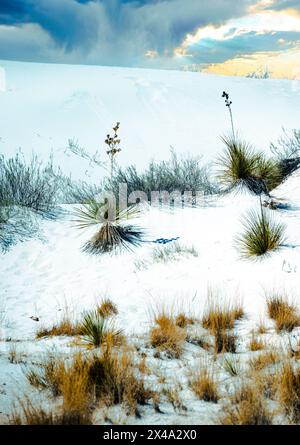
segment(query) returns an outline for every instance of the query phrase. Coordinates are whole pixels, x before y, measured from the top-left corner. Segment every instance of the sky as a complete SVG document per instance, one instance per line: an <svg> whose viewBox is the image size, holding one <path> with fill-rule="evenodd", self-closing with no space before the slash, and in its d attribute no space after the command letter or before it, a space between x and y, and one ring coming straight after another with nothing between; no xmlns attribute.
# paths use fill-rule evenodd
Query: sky
<svg viewBox="0 0 300 445"><path fill-rule="evenodd" d="M245 75L267 71L273 77L300 79L300 0L0 0L0 59L39 62L81 64L194 70L229 75Z"/></svg>

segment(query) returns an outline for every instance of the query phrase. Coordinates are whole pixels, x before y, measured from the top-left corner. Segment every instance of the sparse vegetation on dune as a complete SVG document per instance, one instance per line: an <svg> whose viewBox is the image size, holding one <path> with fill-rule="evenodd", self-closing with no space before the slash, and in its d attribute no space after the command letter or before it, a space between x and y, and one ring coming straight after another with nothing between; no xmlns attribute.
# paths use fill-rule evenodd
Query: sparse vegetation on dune
<svg viewBox="0 0 300 445"><path fill-rule="evenodd" d="M37 370L31 369L27 372L27 379L33 386L43 389L50 389L54 397L62 396L62 411L67 414L74 413L81 419L95 408L98 402L108 406L123 404L130 414L137 414L139 405L147 404L154 395L154 391L147 389L142 374L138 372L139 363L135 360L132 352L127 347L115 352L110 344L106 344L102 352L89 354L76 353L66 360L57 356L50 357L42 364L42 368Z"/></svg>
<svg viewBox="0 0 300 445"><path fill-rule="evenodd" d="M259 212L251 211L249 213L243 220L244 232L236 238L236 244L243 258L247 259L255 257L261 257L280 247L285 242L285 225L282 223L274 220L270 213L267 213L265 209L261 206Z"/></svg>

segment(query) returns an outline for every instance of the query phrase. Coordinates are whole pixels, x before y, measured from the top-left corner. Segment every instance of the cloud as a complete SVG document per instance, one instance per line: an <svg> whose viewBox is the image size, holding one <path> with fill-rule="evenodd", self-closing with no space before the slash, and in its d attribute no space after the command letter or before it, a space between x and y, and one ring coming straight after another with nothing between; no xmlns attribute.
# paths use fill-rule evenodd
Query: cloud
<svg viewBox="0 0 300 445"><path fill-rule="evenodd" d="M189 46L188 51L191 57L190 63L202 64L205 63L220 63L234 58L243 56L245 54L249 55L261 52L270 52L288 50L298 42L300 41L300 32L254 32L256 31L238 33L236 29L232 29L231 32L232 37L229 36L225 39L218 39L205 38L201 40L193 45Z"/></svg>
<svg viewBox="0 0 300 445"><path fill-rule="evenodd" d="M212 23L219 25L231 18L243 15L253 0L216 0L209 2L203 2L192 0L153 0L148 1L134 0L50 0L1 0L0 11L0 24L10 27L3 29L0 34L0 58L19 58L37 61L47 59L52 62L60 62L63 54L66 62L70 60L77 63L91 63L125 65L137 65L142 63L148 50L160 54L161 58L172 55L173 51L182 41L188 32L192 32L199 27Z"/></svg>

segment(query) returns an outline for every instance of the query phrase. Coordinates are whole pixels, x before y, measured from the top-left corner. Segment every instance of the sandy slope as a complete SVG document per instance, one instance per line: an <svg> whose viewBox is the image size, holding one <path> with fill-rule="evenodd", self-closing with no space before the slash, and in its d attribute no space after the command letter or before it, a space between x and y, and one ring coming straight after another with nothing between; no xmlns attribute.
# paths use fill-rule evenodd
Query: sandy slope
<svg viewBox="0 0 300 445"><path fill-rule="evenodd" d="M204 155L207 160L214 158L222 146L218 137L228 131L228 115L221 96L223 89L231 94L236 125L242 135L262 149L268 149L271 140L276 140L283 126L288 129L297 128L300 111L300 86L298 81L270 80L260 80L172 71L82 66L36 64L1 61L0 65L6 72L6 92L0 92L0 151L7 154L15 152L20 146L25 153L36 152L46 157L50 150L54 151L56 159L64 170L72 171L73 175L81 177L87 173L97 179L99 172L91 170L88 164L69 157L64 153L69 138L73 138L90 151L102 150L104 160L103 138L117 120L121 121L122 154L118 157L121 164L135 163L139 166L145 165L150 158L163 159L168 157L171 145L178 153L187 152Z"/></svg>
<svg viewBox="0 0 300 445"><path fill-rule="evenodd" d="M8 358L12 339L25 354L25 361L38 362L46 351L54 349L70 355L70 339L34 340L36 329L41 326L50 326L60 319L66 307L73 317L79 317L82 311L92 308L101 297L110 297L119 307L116 323L139 344L145 344L149 322L149 309L157 304L189 305L198 317L204 309L209 287L219 291L218 298L242 298L247 317L236 327L240 336L239 349L241 360L247 359L246 346L251 330L266 315L265 291L285 289L300 305L299 282L300 258L300 176L297 172L275 191L274 195L290 204L290 209L274 212L274 216L287 224L287 243L261 262L242 262L234 245L235 236L241 231L241 219L248 209L258 207L258 199L246 194L212 198L201 207L172 210L166 209L146 208L138 224L147 229L148 240L164 237L180 237L181 244L194 245L198 252L198 257L186 255L176 261L160 264L152 260L153 243L146 243L134 252L111 256L92 257L83 253L81 247L91 234L78 232L72 221L72 206L65 207L66 215L55 221L41 221L43 240L36 239L19 244L0 256L1 297L0 302L0 422L5 421L17 396L28 390L21 364L10 364ZM209 76L192 73L103 68L30 65L2 62L7 72L7 90L1 94L0 120L1 150L10 153L19 145L46 155L51 147L65 168L84 175L82 163L64 155L65 141L73 135L89 148L96 147L115 118L122 120L124 147L123 163L135 161L143 165L149 157L165 158L170 143L180 151L200 152L211 158L219 148L217 135L227 128L226 111L219 93L226 88L234 97L235 112L245 135L264 145L280 131L280 126L296 127L299 114L299 93L295 83L280 81L260 81ZM172 379L174 373L183 381L183 398L191 409L187 414L177 413L167 405L163 419L147 406L141 420L131 418L130 422L173 423L211 423L220 406L197 401L187 388L187 375L182 370L199 361L201 349L188 344L182 361L171 360L159 362L163 373ZM267 321L270 342L275 339L272 321ZM285 343L286 337L282 334L276 341ZM227 382L224 371L218 370L223 380ZM297 339L300 329L295 329L292 335ZM38 317L39 321L32 321L31 316Z"/></svg>

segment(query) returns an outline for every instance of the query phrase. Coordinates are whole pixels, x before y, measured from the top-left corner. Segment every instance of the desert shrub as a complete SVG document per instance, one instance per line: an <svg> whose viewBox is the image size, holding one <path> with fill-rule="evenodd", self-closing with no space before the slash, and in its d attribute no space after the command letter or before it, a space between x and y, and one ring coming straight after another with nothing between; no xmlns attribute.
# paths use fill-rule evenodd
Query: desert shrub
<svg viewBox="0 0 300 445"><path fill-rule="evenodd" d="M0 202L0 249L5 253L11 246L37 236L39 227L37 219L34 216L28 209L15 206L9 206Z"/></svg>
<svg viewBox="0 0 300 445"><path fill-rule="evenodd" d="M201 165L201 159L198 157L192 157L188 156L179 158L176 153L172 150L170 160L158 162L154 161L150 162L148 168L142 173L138 172L135 166L130 166L124 169L119 168L115 173L113 179L108 179L105 185L105 189L113 192L116 197L119 195L119 184L123 183L127 184L128 194L138 191L146 193L149 201L151 197L151 192L157 191L158 192L165 191L169 193L177 191L183 194L186 191L190 191L195 194L197 191L209 195L219 192L216 184L212 183L210 178L209 167Z"/></svg>
<svg viewBox="0 0 300 445"><path fill-rule="evenodd" d="M28 208L47 218L55 216L55 208L57 204L57 196L59 189L59 183L56 179L60 172L54 168L52 160L50 160L44 167L35 155L30 162L26 163L25 159L19 154L14 157L6 160L2 155L0 158L0 202L5 203L10 206L18 206Z"/></svg>
<svg viewBox="0 0 300 445"><path fill-rule="evenodd" d="M150 333L150 343L152 347L157 348L158 351L164 351L168 357L173 358L179 358L183 351L184 344L187 334L185 329L180 327L176 325L176 317L167 313L166 311L162 311L155 315L155 325L151 328Z"/></svg>
<svg viewBox="0 0 300 445"><path fill-rule="evenodd" d="M286 413L294 423L299 423L300 419L300 369L294 369L291 363L285 363L276 378L276 381L278 389L278 395L279 401Z"/></svg>
<svg viewBox="0 0 300 445"><path fill-rule="evenodd" d="M284 233L285 229L285 225L274 220L271 214L266 213L266 210L261 206L259 212L250 211L243 221L244 231L236 240L236 244L240 251L243 258L260 257L280 247L284 243L285 239Z"/></svg>
<svg viewBox="0 0 300 445"><path fill-rule="evenodd" d="M271 144L271 150L274 155L282 161L290 159L299 159L300 153L300 130L293 129L290 133L283 128L283 135L279 138L277 142Z"/></svg>
<svg viewBox="0 0 300 445"><path fill-rule="evenodd" d="M267 298L267 304L268 316L275 321L276 329L279 332L284 330L290 332L296 327L300 325L300 317L296 307L288 302L286 299L279 295L275 295Z"/></svg>
<svg viewBox="0 0 300 445"><path fill-rule="evenodd" d="M122 336L121 331L114 328L112 323L107 320L101 316L99 312L97 310L93 311L87 312L83 315L83 319L81 325L81 333L85 342L90 345L97 347L106 342L108 338L115 343L119 342Z"/></svg>
<svg viewBox="0 0 300 445"><path fill-rule="evenodd" d="M212 371L206 366L200 366L199 370L194 373L193 374L189 382L189 385L198 398L207 402L212 402L217 403L219 399L218 387L214 376Z"/></svg>
<svg viewBox="0 0 300 445"><path fill-rule="evenodd" d="M276 161L266 159L263 154L255 152L251 146L245 142L232 137L224 137L223 141L226 147L223 155L219 158L218 163L220 167L219 178L222 184L228 189L239 187L245 187L255 194L259 195L263 193L268 194L270 190L279 185L282 180L278 166Z"/></svg>

